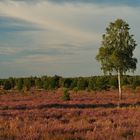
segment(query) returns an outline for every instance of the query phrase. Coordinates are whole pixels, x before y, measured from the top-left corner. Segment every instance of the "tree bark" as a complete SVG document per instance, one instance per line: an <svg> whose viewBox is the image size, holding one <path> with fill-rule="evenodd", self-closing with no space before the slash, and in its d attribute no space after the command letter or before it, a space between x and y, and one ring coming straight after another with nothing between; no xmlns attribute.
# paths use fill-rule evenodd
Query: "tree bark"
<svg viewBox="0 0 140 140"><path fill-rule="evenodd" d="M122 98L122 94L121 83L121 74L119 69L118 71L118 82L119 94L119 100L123 99Z"/></svg>

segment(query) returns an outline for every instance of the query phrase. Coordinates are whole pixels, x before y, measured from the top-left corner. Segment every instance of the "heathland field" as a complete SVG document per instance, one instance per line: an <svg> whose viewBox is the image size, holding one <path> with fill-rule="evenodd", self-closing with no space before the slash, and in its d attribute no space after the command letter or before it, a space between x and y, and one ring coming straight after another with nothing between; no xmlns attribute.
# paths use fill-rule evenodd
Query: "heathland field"
<svg viewBox="0 0 140 140"><path fill-rule="evenodd" d="M140 66L139 62L140 58L140 16L140 0L62 0L0 0L0 140L140 140Z"/></svg>
<svg viewBox="0 0 140 140"><path fill-rule="evenodd" d="M138 87L137 90L126 90L122 92L124 92L122 101L118 101L118 90L104 91L90 91L92 92L84 91L77 91L79 92L70 91L70 101L63 101L62 99L63 91L60 89L53 91L38 90L34 90L22 93L18 91L6 91L6 95L1 93L0 98L0 140L140 140L140 92Z"/></svg>

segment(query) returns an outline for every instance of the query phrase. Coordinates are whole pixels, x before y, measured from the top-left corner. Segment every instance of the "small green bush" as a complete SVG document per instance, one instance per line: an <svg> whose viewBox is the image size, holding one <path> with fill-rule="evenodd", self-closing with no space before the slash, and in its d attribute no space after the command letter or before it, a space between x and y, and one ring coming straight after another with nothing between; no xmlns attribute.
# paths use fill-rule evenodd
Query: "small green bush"
<svg viewBox="0 0 140 140"><path fill-rule="evenodd" d="M77 93L78 92L78 88L76 87L72 89L74 90L73 91Z"/></svg>
<svg viewBox="0 0 140 140"><path fill-rule="evenodd" d="M70 100L70 93L69 93L67 88L65 88L63 93L62 100L66 101Z"/></svg>

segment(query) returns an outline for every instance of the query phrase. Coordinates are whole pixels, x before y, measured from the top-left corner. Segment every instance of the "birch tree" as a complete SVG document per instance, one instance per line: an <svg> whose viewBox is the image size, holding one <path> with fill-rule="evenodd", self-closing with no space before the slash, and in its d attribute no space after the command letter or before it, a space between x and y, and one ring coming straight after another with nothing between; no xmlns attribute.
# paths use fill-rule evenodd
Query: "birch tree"
<svg viewBox="0 0 140 140"><path fill-rule="evenodd" d="M121 76L128 71L130 72L134 72L136 69L137 60L134 56L133 58L133 52L135 48L137 45L133 35L131 35L129 31L130 31L129 24L123 20L122 19L118 19L114 22L111 22L107 28L106 27L106 32L102 37L102 41L101 46L97 55L96 58L101 64L101 68L105 74L116 72L118 76L118 81L119 95L119 99L123 98L122 97L121 80Z"/></svg>

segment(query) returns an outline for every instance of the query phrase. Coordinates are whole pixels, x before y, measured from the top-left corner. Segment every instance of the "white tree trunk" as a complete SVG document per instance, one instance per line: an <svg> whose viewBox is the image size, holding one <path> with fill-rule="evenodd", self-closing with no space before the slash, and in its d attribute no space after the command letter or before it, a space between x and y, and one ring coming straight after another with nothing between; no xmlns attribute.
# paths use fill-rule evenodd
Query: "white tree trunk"
<svg viewBox="0 0 140 140"><path fill-rule="evenodd" d="M119 99L121 100L122 99L122 95L121 82L121 74L119 69L118 71L118 82L119 94Z"/></svg>

